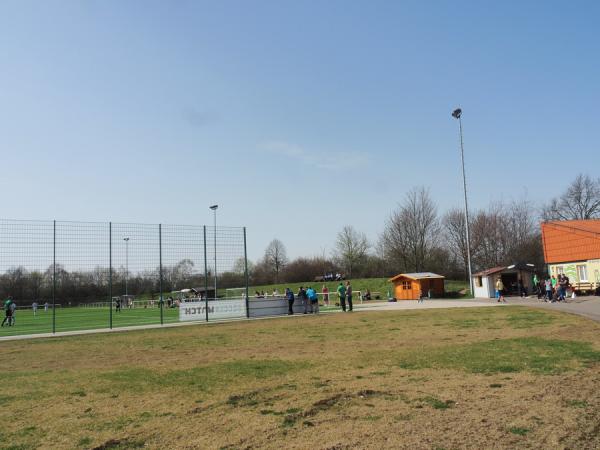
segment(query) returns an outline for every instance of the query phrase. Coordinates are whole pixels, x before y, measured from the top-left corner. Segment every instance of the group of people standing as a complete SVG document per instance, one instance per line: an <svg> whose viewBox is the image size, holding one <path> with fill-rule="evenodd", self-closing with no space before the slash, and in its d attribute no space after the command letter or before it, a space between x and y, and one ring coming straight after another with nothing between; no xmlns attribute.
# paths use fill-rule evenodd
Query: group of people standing
<svg viewBox="0 0 600 450"><path fill-rule="evenodd" d="M537 293L538 300L543 300L547 302L558 302L566 300L568 290L571 286L569 277L564 274L560 274L557 276L553 275L538 279L537 275L533 275L533 283L534 289ZM496 298L498 302L507 302L504 296L505 288L502 279L498 278L495 286ZM527 294L527 290L525 289L521 280L519 280L518 284L521 297L525 297Z"/></svg>
<svg viewBox="0 0 600 450"><path fill-rule="evenodd" d="M2 304L5 316L0 326L2 327L7 326L15 326L16 318L17 304L13 298L13 297L9 295ZM33 316L37 316L37 313L39 305L37 300L34 300L31 305L31 309L33 313ZM50 306L47 300L43 305L45 313L46 311L47 313Z"/></svg>
<svg viewBox="0 0 600 450"><path fill-rule="evenodd" d="M553 275L540 280L534 279L535 285L536 283L538 299L543 299L548 302L566 301L567 291L571 285L569 277L564 274L559 274L558 277Z"/></svg>
<svg viewBox="0 0 600 450"><path fill-rule="evenodd" d="M304 308L304 314L312 313L317 314L319 311L319 302L318 293L310 285L306 290L302 285L295 296L294 293L290 288L286 288L285 295L288 302L288 315L293 315L293 307L296 297L301 301ZM353 291L350 281L346 281L346 284L340 282L337 288L337 294L340 301L340 305L343 311L352 311L352 301ZM324 306L330 306L329 291L326 285L323 285L321 293L323 297L323 302Z"/></svg>

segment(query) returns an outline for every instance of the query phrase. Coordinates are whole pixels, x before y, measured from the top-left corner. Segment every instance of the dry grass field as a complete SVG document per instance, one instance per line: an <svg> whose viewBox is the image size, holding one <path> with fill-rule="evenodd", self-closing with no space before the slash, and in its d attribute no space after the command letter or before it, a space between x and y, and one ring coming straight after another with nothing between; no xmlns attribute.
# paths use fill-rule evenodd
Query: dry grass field
<svg viewBox="0 0 600 450"><path fill-rule="evenodd" d="M566 314L510 306L495 308L353 313L276 319L30 341L3 342L0 351L2 385L0 395L0 449L53 448L172 448L207 449L295 448L304 449L397 448L449 449L467 448L600 448L600 324Z"/></svg>

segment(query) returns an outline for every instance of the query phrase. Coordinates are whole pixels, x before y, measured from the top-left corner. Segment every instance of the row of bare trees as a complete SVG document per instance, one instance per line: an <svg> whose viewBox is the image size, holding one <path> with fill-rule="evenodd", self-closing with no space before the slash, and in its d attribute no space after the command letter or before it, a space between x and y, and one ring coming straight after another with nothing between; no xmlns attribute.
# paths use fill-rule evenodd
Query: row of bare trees
<svg viewBox="0 0 600 450"><path fill-rule="evenodd" d="M370 243L365 234L348 224L338 233L333 254L329 257L299 258L290 262L287 257L284 244L278 239L273 240L266 249L264 258L252 270L252 280L258 284L283 281L305 281L332 271L343 272L347 277L370 276L386 276L400 272L435 271L451 277L467 278L467 245L464 209L454 207L441 215L428 190L424 187L416 187L408 192L403 200L386 221L384 229L377 242ZM562 195L539 207L526 200L505 202L501 201L492 202L487 208L470 212L470 237L472 266L474 271L519 262L531 263L541 270L544 263L539 224L541 220L563 220L600 218L600 179L595 180L586 175L578 175Z"/></svg>
<svg viewBox="0 0 600 450"><path fill-rule="evenodd" d="M127 280L129 294L138 295L146 295L152 298L157 298L159 290L160 279L159 268L134 273L126 271L124 267L114 268L110 277L108 267L98 266L90 270L69 270L61 264L56 264L56 271L51 264L46 270L29 270L22 266L11 267L0 275L0 297L4 298L10 294L19 301L47 300L51 298L55 286L55 293L59 303L75 304L91 302L106 301L109 290L109 282L111 282L113 295L120 295L125 293L125 280ZM204 283L204 271L194 267L194 262L186 258L171 266L162 266L162 282L163 292L192 287L202 287ZM226 280L234 278L230 283L238 287L244 276L229 273L224 275Z"/></svg>

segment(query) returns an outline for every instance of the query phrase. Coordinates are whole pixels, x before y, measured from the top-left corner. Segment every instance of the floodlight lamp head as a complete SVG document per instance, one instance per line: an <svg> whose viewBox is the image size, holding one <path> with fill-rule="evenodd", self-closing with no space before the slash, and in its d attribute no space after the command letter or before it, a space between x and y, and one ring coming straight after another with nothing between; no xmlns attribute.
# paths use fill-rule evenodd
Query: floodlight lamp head
<svg viewBox="0 0 600 450"><path fill-rule="evenodd" d="M218 205L213 205L209 207L210 209L214 211L215 210L218 208Z"/></svg>
<svg viewBox="0 0 600 450"><path fill-rule="evenodd" d="M457 119L459 119L461 117L462 111L459 107L452 112L452 116Z"/></svg>

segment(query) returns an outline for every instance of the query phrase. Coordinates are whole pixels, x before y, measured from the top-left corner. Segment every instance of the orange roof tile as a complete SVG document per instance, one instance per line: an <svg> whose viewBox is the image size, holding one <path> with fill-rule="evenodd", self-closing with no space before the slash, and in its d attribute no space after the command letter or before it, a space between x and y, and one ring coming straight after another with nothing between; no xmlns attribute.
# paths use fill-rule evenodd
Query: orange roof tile
<svg viewBox="0 0 600 450"><path fill-rule="evenodd" d="M541 223L545 262L549 263L554 263L580 261L600 258L600 219L591 219L588 220L556 221Z"/></svg>

